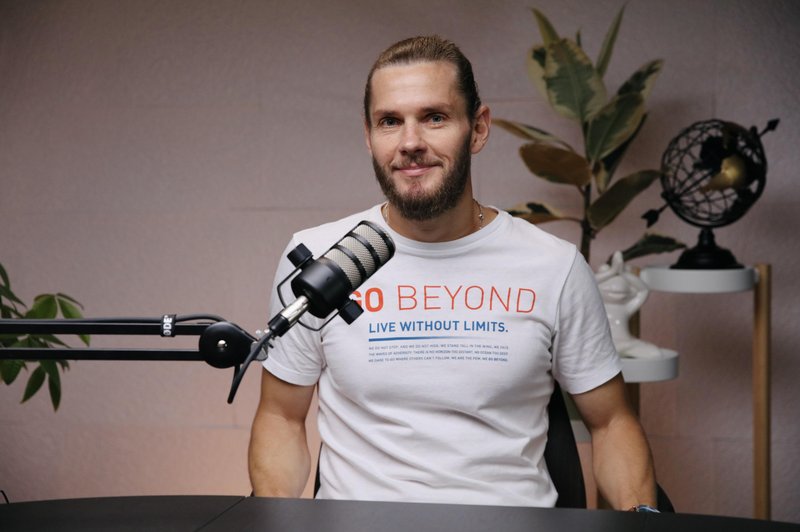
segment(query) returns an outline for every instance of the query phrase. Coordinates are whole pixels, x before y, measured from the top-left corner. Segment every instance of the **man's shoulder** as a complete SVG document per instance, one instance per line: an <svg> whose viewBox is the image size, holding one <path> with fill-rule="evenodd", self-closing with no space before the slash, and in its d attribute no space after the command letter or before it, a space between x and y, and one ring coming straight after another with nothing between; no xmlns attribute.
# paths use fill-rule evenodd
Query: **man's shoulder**
<svg viewBox="0 0 800 532"><path fill-rule="evenodd" d="M510 219L510 228L508 235L513 241L514 244L522 249L530 249L537 252L545 253L554 258L556 257L571 261L577 253L577 249L574 244L542 229L538 226L520 218L512 217L506 214Z"/></svg>
<svg viewBox="0 0 800 532"><path fill-rule="evenodd" d="M343 237L359 223L364 220L376 222L380 222L380 212L378 206L374 206L369 209L346 216L342 218L298 231L293 235L293 239L296 244L303 243L315 256L327 250L335 243Z"/></svg>

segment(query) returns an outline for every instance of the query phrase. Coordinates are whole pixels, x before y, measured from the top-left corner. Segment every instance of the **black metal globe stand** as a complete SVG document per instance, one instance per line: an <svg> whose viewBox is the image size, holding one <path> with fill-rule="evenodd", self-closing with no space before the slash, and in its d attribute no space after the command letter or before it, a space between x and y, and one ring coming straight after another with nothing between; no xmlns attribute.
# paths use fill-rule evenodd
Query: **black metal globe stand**
<svg viewBox="0 0 800 532"><path fill-rule="evenodd" d="M737 261L732 252L727 249L720 247L716 244L713 232L710 228L703 228L700 232L697 245L683 252L676 263L669 267L673 269L699 269L703 270L726 269L733 269L745 267Z"/></svg>

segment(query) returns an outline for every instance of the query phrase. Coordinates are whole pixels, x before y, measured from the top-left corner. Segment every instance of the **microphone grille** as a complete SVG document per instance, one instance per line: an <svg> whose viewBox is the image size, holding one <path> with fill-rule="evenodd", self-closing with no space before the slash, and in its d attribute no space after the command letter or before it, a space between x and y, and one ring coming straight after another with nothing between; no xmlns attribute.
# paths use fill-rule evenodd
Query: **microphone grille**
<svg viewBox="0 0 800 532"><path fill-rule="evenodd" d="M352 290L357 287L372 273L365 269L368 272L363 276L356 261L362 260L364 253L368 254L363 246L352 238L345 238L338 243L336 247L330 249L324 256L338 265L349 280ZM346 248L354 253L356 257L352 257L338 247L340 246ZM353 242L346 241L353 241L359 245L353 246Z"/></svg>
<svg viewBox="0 0 800 532"><path fill-rule="evenodd" d="M376 270L387 262L394 255L394 245L390 236L383 231L378 226L362 221L352 232L366 239L370 244L378 255L379 260L379 264L375 266Z"/></svg>
<svg viewBox="0 0 800 532"><path fill-rule="evenodd" d="M335 245L325 253L324 257L332 261L339 266L348 279L353 291L370 277L394 255L394 244L390 236L377 226L366 221L362 221Z"/></svg>

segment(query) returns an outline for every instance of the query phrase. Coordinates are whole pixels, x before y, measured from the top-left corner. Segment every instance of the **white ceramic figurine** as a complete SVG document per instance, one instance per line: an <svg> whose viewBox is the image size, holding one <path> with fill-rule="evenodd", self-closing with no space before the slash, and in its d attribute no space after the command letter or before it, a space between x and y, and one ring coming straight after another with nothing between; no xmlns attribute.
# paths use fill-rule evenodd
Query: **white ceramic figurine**
<svg viewBox="0 0 800 532"><path fill-rule="evenodd" d="M610 264L603 264L595 275L605 306L610 325L613 340L618 352L623 356L635 358L662 358L662 352L656 345L641 340L632 336L629 329L629 319L642 305L648 296L649 290L642 280L625 266L621 251L616 251L613 256Z"/></svg>

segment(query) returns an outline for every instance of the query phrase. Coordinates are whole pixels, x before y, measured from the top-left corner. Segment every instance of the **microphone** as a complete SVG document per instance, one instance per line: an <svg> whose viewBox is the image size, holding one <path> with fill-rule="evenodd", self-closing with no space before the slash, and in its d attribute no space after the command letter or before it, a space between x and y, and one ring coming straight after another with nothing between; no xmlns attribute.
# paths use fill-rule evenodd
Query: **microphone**
<svg viewBox="0 0 800 532"><path fill-rule="evenodd" d="M260 339L253 344L241 367L236 367L227 403L232 403L239 385L249 364L255 359L262 360L266 358L266 347L271 347L270 339L284 335L307 312L321 319L327 317L334 309L350 325L363 311L359 304L350 298L351 294L394 255L395 245L391 237L376 224L364 220L359 223L317 260L313 260L312 253L301 243L288 254L288 258L297 268L277 286L278 295L285 308L268 322L268 329ZM281 295L281 288L291 277L291 289L297 299L289 305L285 304ZM335 314L316 329L320 329L334 318ZM300 273L292 277L299 268ZM300 321L301 326L309 328Z"/></svg>
<svg viewBox="0 0 800 532"><path fill-rule="evenodd" d="M297 299L286 307L269 322L269 329L273 336L283 336L306 311L320 319L324 318L336 309L349 325L363 312L359 304L350 299L350 295L394 255L395 245L390 236L376 224L365 220L360 222L317 260L312 260L310 252L302 243L287 256L293 264L302 271L291 280L292 291ZM287 277L278 286L278 295L282 285L288 281Z"/></svg>

